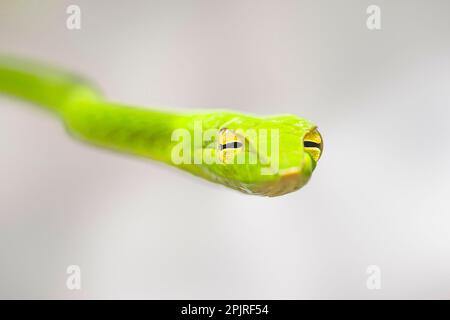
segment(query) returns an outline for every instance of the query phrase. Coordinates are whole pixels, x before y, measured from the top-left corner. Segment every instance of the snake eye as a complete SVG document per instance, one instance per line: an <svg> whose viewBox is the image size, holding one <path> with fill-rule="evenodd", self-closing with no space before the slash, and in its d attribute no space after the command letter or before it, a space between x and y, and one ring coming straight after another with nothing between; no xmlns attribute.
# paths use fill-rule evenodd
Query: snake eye
<svg viewBox="0 0 450 320"><path fill-rule="evenodd" d="M230 149L237 149L241 147L242 147L242 143L238 141L234 141L232 142L228 142L224 144L219 144L219 150Z"/></svg>
<svg viewBox="0 0 450 320"><path fill-rule="evenodd" d="M320 134L317 130L318 129L314 129L306 134L303 141L304 150L317 162L320 158L322 153L323 147L323 143L322 138Z"/></svg>
<svg viewBox="0 0 450 320"><path fill-rule="evenodd" d="M224 128L219 131L218 142L219 157L223 163L232 163L234 158L236 154L243 150L243 139L240 135L233 131L229 129Z"/></svg>

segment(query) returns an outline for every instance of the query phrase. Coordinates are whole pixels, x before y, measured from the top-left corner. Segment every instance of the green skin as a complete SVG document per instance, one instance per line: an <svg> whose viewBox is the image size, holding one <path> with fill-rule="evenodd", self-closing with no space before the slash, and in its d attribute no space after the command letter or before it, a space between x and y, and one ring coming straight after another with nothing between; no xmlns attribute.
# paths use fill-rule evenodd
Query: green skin
<svg viewBox="0 0 450 320"><path fill-rule="evenodd" d="M305 151L302 143L305 135L316 127L311 121L293 115L257 116L228 111L214 110L186 113L161 111L152 109L131 107L112 103L105 100L93 85L76 76L51 67L13 58L0 58L0 92L27 100L51 110L61 117L70 133L87 142L119 151L156 160L179 168L206 179L249 194L272 196L279 196L296 190L307 183L316 165L314 159ZM173 148L181 142L172 140L172 134L174 130L182 128L187 130L194 136L194 121L201 121L203 131L226 128L233 131L253 129L257 131L261 129L269 130L278 128L279 136L279 170L271 174L262 174L261 169L269 165L261 163L245 164L230 163L194 164L194 159L188 164L174 164L171 155ZM216 138L193 146L192 156L207 149L213 153L218 152ZM244 135L245 141L251 143L253 137ZM258 152L246 147L244 152Z"/></svg>

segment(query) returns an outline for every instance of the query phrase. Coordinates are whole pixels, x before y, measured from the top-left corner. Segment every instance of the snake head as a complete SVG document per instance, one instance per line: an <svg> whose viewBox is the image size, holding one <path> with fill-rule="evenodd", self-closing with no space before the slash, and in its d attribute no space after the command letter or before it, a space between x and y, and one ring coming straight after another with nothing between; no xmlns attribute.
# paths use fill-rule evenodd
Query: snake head
<svg viewBox="0 0 450 320"><path fill-rule="evenodd" d="M256 117L244 115L229 115L216 124L217 133L201 147L208 152L209 158L215 160L200 164L205 177L211 180L246 193L268 196L278 196L292 192L304 186L310 178L322 153L323 147L322 137L314 124L309 121L293 115L288 115L264 117Z"/></svg>

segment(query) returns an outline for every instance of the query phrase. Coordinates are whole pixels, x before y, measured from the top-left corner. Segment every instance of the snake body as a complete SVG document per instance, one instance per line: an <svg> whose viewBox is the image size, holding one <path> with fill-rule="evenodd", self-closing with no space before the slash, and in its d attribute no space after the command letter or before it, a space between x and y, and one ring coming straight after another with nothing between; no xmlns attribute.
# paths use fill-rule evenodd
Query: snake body
<svg viewBox="0 0 450 320"><path fill-rule="evenodd" d="M312 122L294 115L259 116L224 110L213 110L186 112L166 111L158 109L133 107L110 102L104 98L94 85L79 76L54 67L21 59L2 57L0 61L0 92L26 100L49 109L63 120L67 129L73 136L95 145L159 161L179 168L203 178L249 194L272 196L278 196L297 190L308 182L322 152L323 144L321 136ZM273 137L267 132L277 132L276 139L269 140L262 151L256 148L263 132L267 133L264 137ZM255 159L258 161L236 161L241 155L243 159ZM212 159L218 160L206 162L205 153ZM204 135L208 131L217 134ZM183 159L175 161L174 156Z"/></svg>

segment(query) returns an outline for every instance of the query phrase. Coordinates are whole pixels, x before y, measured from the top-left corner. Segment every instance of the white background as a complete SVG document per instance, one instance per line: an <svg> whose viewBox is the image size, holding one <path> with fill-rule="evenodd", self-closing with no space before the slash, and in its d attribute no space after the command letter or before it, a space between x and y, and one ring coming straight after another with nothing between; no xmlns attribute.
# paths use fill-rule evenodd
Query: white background
<svg viewBox="0 0 450 320"><path fill-rule="evenodd" d="M448 146L450 90L450 1L297 1L98 1L5 1L0 3L0 52L44 60L76 71L94 80L111 100L142 106L171 106L179 108L226 108L261 114L294 113L317 122L325 142L324 154L309 184L300 191L275 199L244 195L159 164L102 150L80 143L66 134L59 120L36 107L0 96L0 298L100 298L201 299L390 298L450 298L450 151ZM369 31L366 26L366 9L372 3L382 7L382 31ZM67 5L78 4L82 11L82 30L66 30ZM80 265L82 274L82 291L66 289L67 265ZM373 263L381 268L381 290L366 289L366 268Z"/></svg>

